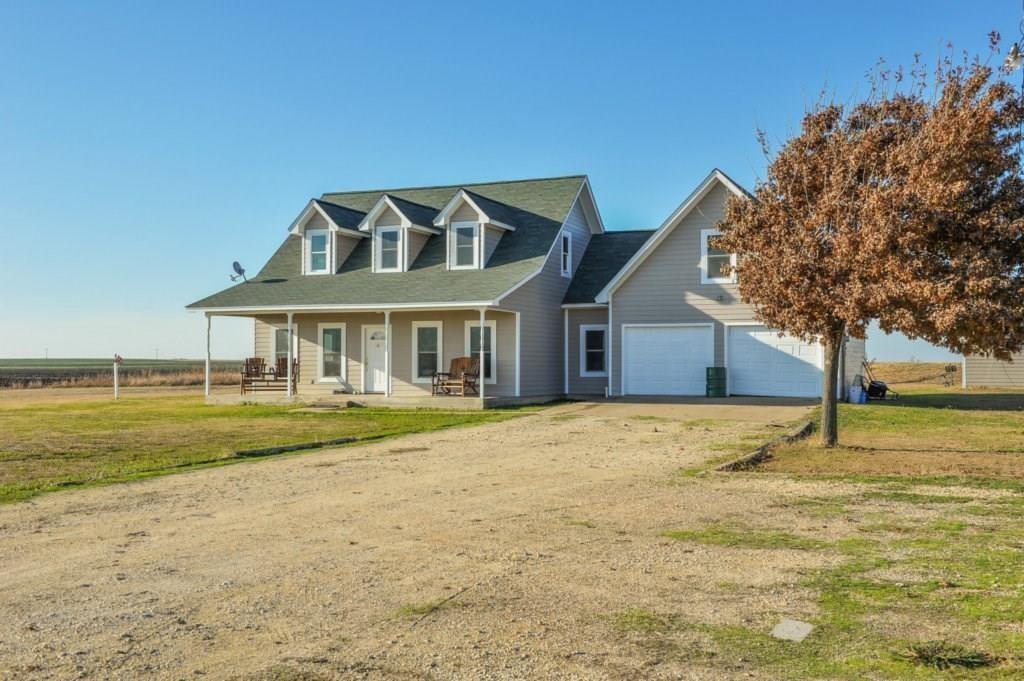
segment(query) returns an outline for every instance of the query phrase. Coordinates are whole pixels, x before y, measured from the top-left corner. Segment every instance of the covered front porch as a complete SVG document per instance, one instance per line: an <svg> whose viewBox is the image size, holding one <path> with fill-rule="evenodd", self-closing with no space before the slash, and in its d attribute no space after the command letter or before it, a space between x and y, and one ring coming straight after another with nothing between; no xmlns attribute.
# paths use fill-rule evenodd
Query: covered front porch
<svg viewBox="0 0 1024 681"><path fill-rule="evenodd" d="M378 406L480 409L523 402L520 391L520 313L493 307L454 307L356 309L350 308L300 308L206 311L207 367L210 360L210 341L215 325L213 319L218 316L248 317L253 319L253 345L245 357L259 360L267 367L272 380L263 382L258 392L245 392L240 375L240 389L235 395L211 394L207 368L206 394L208 403L286 403L291 402L348 404ZM473 389L434 395L435 373L448 372L453 359L471 357L478 361L480 375Z"/></svg>

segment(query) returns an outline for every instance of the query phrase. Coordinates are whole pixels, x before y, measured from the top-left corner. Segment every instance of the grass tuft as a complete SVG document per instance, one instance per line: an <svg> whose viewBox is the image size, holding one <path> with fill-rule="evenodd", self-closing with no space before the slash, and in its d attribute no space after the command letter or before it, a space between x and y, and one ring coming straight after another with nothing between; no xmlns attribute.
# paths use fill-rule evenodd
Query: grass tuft
<svg viewBox="0 0 1024 681"><path fill-rule="evenodd" d="M994 665L998 662L997 658L983 651L971 650L960 645L944 641L930 641L911 645L907 651L897 654L897 656L915 663L941 670L947 670L955 667L968 668L976 668Z"/></svg>
<svg viewBox="0 0 1024 681"><path fill-rule="evenodd" d="M671 627L671 622L669 618L641 608L629 608L613 615L609 618L619 630L649 633L668 631Z"/></svg>

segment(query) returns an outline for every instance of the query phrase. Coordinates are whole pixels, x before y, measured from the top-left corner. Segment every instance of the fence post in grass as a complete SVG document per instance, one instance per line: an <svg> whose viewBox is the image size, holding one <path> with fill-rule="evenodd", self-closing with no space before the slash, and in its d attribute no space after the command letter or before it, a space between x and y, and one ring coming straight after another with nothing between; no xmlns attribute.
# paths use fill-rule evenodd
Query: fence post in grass
<svg viewBox="0 0 1024 681"><path fill-rule="evenodd" d="M114 397L115 400L119 399L119 365L123 362L123 358L119 355L115 353L113 365L113 375Z"/></svg>

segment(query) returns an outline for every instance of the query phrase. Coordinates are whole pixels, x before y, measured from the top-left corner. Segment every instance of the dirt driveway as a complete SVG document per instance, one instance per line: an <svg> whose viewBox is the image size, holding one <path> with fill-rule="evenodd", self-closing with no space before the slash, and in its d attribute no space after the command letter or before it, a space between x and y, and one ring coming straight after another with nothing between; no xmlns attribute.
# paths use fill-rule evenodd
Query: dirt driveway
<svg viewBox="0 0 1024 681"><path fill-rule="evenodd" d="M661 532L711 521L721 512L755 515L792 481L750 483L723 476L699 485L680 484L679 471L723 454L723 443L772 430L767 424L801 417L805 406L660 405L651 410L628 404L573 404L495 424L414 436L369 445L229 466L128 484L50 495L0 508L0 672L2 678L515 678L750 677L749 670L723 668L712 660L670 661L657 650L635 644L614 622L635 607L677 612L709 623L770 625L770 612L808 615L813 606L807 595L785 585L820 558L805 552L774 551L769 564L759 552L728 552L664 539ZM742 583L755 591L739 592L715 588L723 582Z"/></svg>

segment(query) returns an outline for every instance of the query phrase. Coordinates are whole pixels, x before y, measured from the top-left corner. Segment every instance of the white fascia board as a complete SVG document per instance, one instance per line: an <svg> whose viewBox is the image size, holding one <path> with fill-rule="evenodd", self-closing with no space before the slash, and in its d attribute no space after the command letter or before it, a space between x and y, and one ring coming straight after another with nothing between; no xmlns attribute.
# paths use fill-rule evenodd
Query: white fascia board
<svg viewBox="0 0 1024 681"><path fill-rule="evenodd" d="M433 222L435 227L443 227L448 221L459 205L464 202L469 203L472 208L479 214L486 217L486 215L472 199L468 195L464 189L459 189L455 194L442 209L440 213L436 216Z"/></svg>
<svg viewBox="0 0 1024 681"><path fill-rule="evenodd" d="M563 304L560 306L564 309L607 309L607 303L577 303L573 304Z"/></svg>
<svg viewBox="0 0 1024 681"><path fill-rule="evenodd" d="M330 231L337 232L356 238L366 238L366 234L346 228L337 225L330 217L317 203L316 199L311 199L303 210L299 215L291 224L288 230L290 234L299 234L301 228L312 214L317 213L323 217L328 224Z"/></svg>
<svg viewBox="0 0 1024 681"><path fill-rule="evenodd" d="M463 309L478 310L482 307L492 307L496 306L496 301L465 301L449 303L392 303L370 304L326 305L255 306L221 307L207 307L186 308L191 312L203 311L207 314L238 315L250 316L254 314L278 314L290 312L334 312L375 311L379 312L400 310L421 311Z"/></svg>
<svg viewBox="0 0 1024 681"><path fill-rule="evenodd" d="M405 214L391 199L387 194L383 194L360 223L357 228L360 232L368 233L376 220L385 209L389 208L395 212L401 219L401 227L405 229L409 229L427 234L440 234L440 230L435 229L431 226L427 225L420 225L412 222Z"/></svg>
<svg viewBox="0 0 1024 681"><path fill-rule="evenodd" d="M620 270L595 298L598 303L607 303L610 294L616 290L684 219L689 215L716 184L720 183L736 195L746 197L750 194L744 190L716 167L662 224L645 244Z"/></svg>
<svg viewBox="0 0 1024 681"><path fill-rule="evenodd" d="M587 197L596 217L598 224L596 225L597 231L592 230L592 233L598 234L606 232L605 226L591 186L589 180L588 176L584 178L584 187L586 190Z"/></svg>
<svg viewBox="0 0 1024 681"><path fill-rule="evenodd" d="M478 215L478 222L500 229L507 231L515 231L515 227L506 223L491 218L471 197L466 190L460 189L455 195L444 207L433 222L434 226L440 228L447 224L450 220L456 209L463 203L467 203Z"/></svg>

